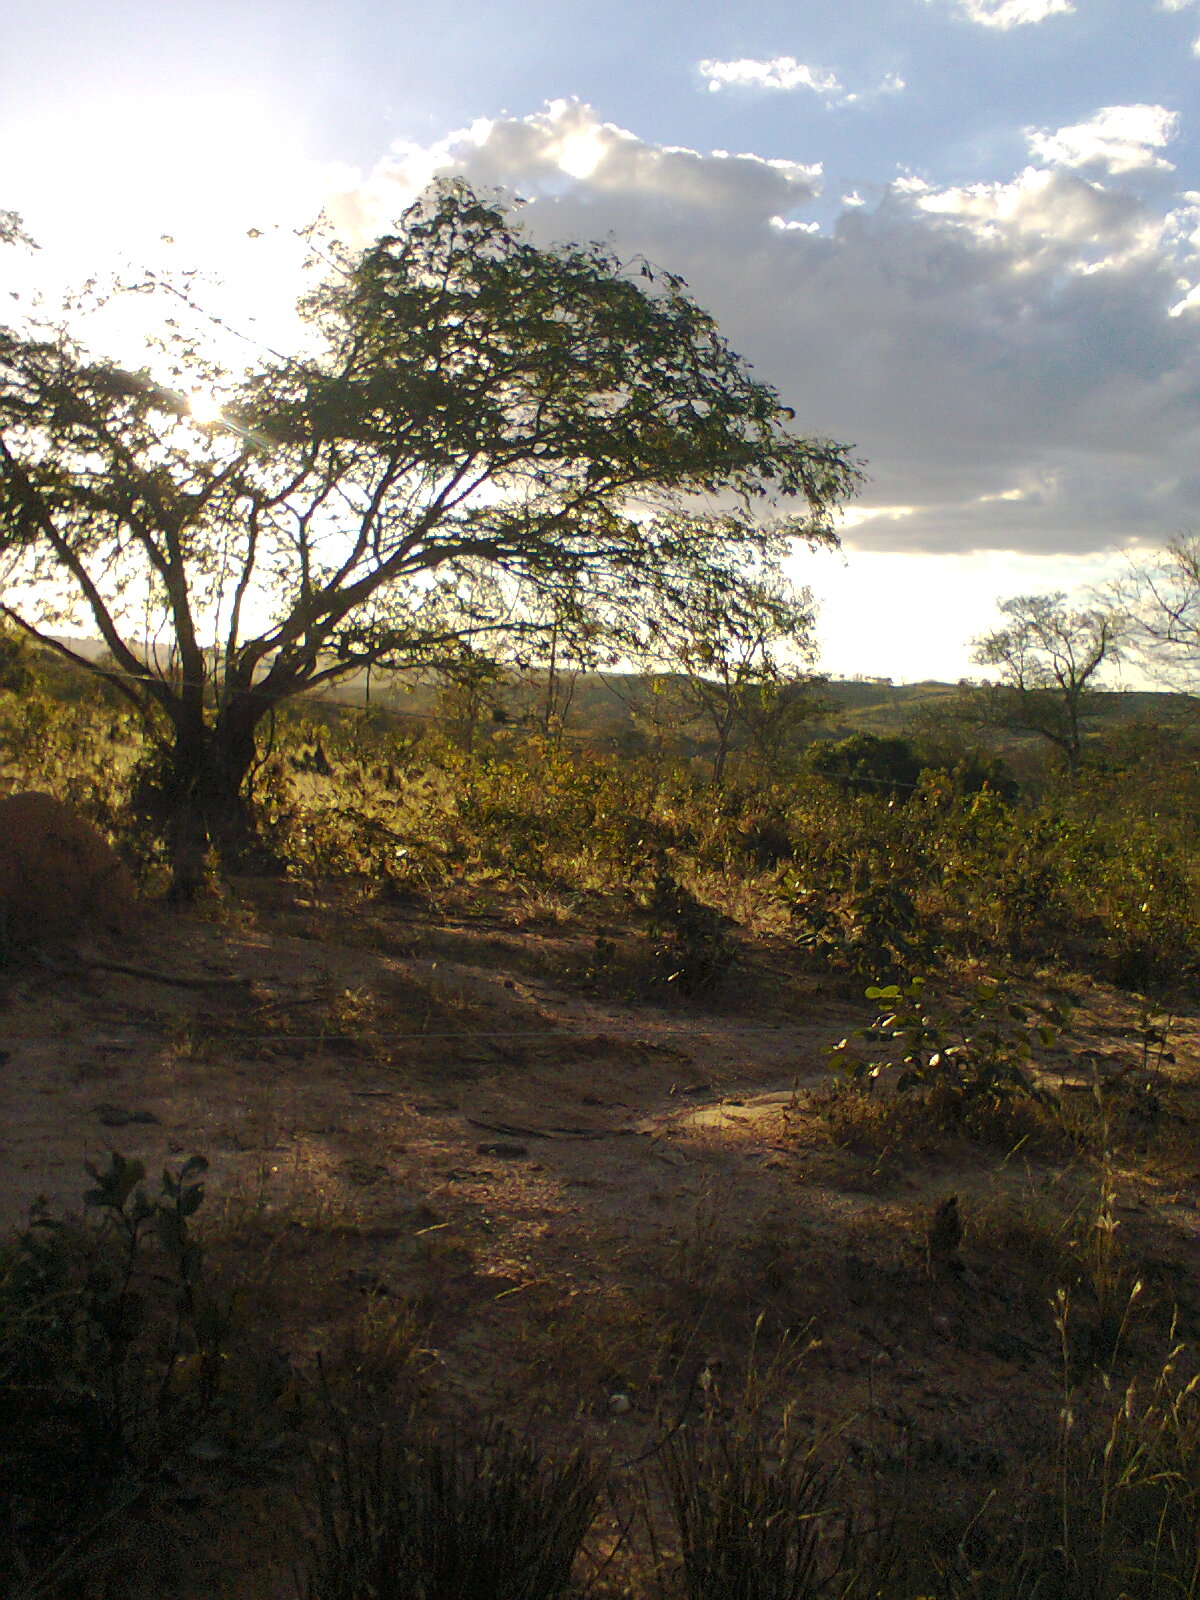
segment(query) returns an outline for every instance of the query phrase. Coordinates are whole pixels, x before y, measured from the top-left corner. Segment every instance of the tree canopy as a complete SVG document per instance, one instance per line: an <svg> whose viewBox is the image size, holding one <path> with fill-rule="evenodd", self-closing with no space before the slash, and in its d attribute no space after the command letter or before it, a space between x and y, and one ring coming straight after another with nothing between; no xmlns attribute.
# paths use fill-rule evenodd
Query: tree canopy
<svg viewBox="0 0 1200 1600"><path fill-rule="evenodd" d="M312 329L311 349L286 357L266 353L245 373L228 369L167 323L151 360L139 371L94 356L65 328L0 326L0 548L6 560L3 613L26 633L70 654L57 634L69 623L98 633L109 653L100 670L140 709L161 747L160 788L170 817L178 869L186 880L208 840L230 850L246 832L245 788L261 718L285 699L368 666L432 663L495 639L536 635L548 611L584 610L602 626L690 574L720 568L735 591L777 567L795 539L835 544L835 514L861 476L847 447L792 431L793 414L729 347L680 279L592 244L534 245L499 203L450 182L427 191L390 232L362 249L334 248L325 280L300 306ZM3 237L22 239L14 219Z"/></svg>

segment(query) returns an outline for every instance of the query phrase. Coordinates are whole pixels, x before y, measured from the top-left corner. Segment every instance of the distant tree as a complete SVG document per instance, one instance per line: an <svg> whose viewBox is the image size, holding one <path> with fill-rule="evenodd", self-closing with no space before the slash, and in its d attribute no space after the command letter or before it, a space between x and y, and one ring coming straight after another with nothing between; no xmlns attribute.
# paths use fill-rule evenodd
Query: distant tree
<svg viewBox="0 0 1200 1600"><path fill-rule="evenodd" d="M152 789L162 807L180 896L197 888L208 843L233 862L253 843L249 786L262 719L287 698L370 668L438 664L466 640L474 649L538 622L550 595L587 590L595 604L634 613L667 571L720 569L735 580L729 602L736 606L742 569L780 556L794 536L836 544L833 516L861 476L845 447L792 432L793 412L734 355L678 277L622 263L603 245L534 246L501 207L457 183L436 186L407 211L397 229L357 252L333 248L327 279L301 306L313 331L312 349L232 371L167 322L142 371L91 356L70 333L45 325L0 326L0 551L7 554L2 613L22 630L108 680L140 711L158 746ZM112 664L92 663L54 636L82 624L100 633ZM726 495L739 512L717 518L682 515L700 496ZM479 572L495 576L503 614L475 608ZM793 506L798 515L762 522L752 509ZM202 389L220 402L200 409L188 397ZM15 218L0 237L18 240Z"/></svg>
<svg viewBox="0 0 1200 1600"><path fill-rule="evenodd" d="M1115 586L1116 601L1130 618L1130 637L1151 674L1184 693L1200 694L1200 534L1181 534L1171 539L1163 550L1145 562L1132 562L1126 575Z"/></svg>
<svg viewBox="0 0 1200 1600"><path fill-rule="evenodd" d="M805 750L805 763L811 771L837 785L843 794L883 798L902 803L910 799L931 774L941 774L955 794L970 795L986 790L1010 802L1020 791L1006 762L943 737L885 737L862 731L841 740L816 740Z"/></svg>
<svg viewBox="0 0 1200 1600"><path fill-rule="evenodd" d="M1059 749L1071 770L1078 767L1082 757L1084 722L1095 695L1097 677L1106 663L1120 661L1128 624L1120 610L1109 608L1069 609L1064 592L1043 595L1018 596L997 603L1007 621L1005 626L974 640L973 660L980 665L1000 668L1000 679L968 693L962 709L966 718L989 727L1037 734Z"/></svg>
<svg viewBox="0 0 1200 1600"><path fill-rule="evenodd" d="M906 801L919 785L923 764L913 742L903 737L883 737L862 731L841 740L826 739L814 741L805 752L805 762L812 771L836 785L845 795L862 795Z"/></svg>
<svg viewBox="0 0 1200 1600"><path fill-rule="evenodd" d="M735 737L740 734L772 766L799 724L815 715L814 680L802 669L813 660L815 610L811 590L793 585L770 558L748 571L728 561L684 564L648 590L637 617L642 626L630 634L630 652L648 671L671 675L682 703L705 723L714 743L713 783L721 784Z"/></svg>
<svg viewBox="0 0 1200 1600"><path fill-rule="evenodd" d="M520 668L524 720L539 729L543 737L555 746L560 746L583 675L614 665L619 652L615 637L624 635L629 604L619 602L614 615L612 603L582 586L561 586L532 597L525 613L525 632L515 656Z"/></svg>

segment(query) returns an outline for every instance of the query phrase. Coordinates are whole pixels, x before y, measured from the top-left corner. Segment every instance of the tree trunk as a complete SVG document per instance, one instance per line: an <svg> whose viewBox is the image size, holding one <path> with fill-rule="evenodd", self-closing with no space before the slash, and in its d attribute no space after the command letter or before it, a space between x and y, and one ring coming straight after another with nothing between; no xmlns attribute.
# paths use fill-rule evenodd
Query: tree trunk
<svg viewBox="0 0 1200 1600"><path fill-rule="evenodd" d="M715 754L711 781L713 788L719 788L723 782L733 728L733 714L727 711L714 718L714 726L717 737L717 746Z"/></svg>
<svg viewBox="0 0 1200 1600"><path fill-rule="evenodd" d="M167 841L172 869L171 899L184 902L193 900L203 885L207 852L212 848L224 868L242 867L255 848L255 826L245 783L257 754L255 731L265 709L246 696L222 709L214 725L176 730L176 740L169 757Z"/></svg>

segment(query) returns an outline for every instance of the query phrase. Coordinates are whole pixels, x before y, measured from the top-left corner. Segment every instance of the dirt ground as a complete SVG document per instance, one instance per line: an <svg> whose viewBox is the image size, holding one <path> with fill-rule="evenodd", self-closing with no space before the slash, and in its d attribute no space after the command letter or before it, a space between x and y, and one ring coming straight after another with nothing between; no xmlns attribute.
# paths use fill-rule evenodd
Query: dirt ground
<svg viewBox="0 0 1200 1600"><path fill-rule="evenodd" d="M345 889L242 879L221 906L202 915L150 908L123 947L95 945L12 974L0 988L0 1220L16 1227L34 1199L74 1206L87 1182L82 1165L116 1149L156 1167L193 1152L209 1159L207 1222L249 1309L297 1360L311 1356L365 1315L413 1316L442 1392L473 1412L554 1421L636 1469L667 1420L698 1400L775 1383L802 1420L831 1431L848 1462L944 1474L948 1494L984 1486L1046 1437L1061 1399L1058 1341L1048 1306L1054 1276L1073 1249L1085 1280L1095 1168L1070 1146L950 1146L903 1154L878 1141L833 1136L814 1099L828 1078L823 1051L869 1016L844 985L800 971L786 948L748 944L734 973L705 1004L608 1001L583 979L600 926L501 906L487 917L380 903ZM1158 1063L1159 1104L1143 1137L1129 1112L1113 1170L1120 1252L1111 1272L1144 1278L1138 1336L1151 1356L1178 1305L1195 1314L1200 1245L1193 1087L1200 1078L1200 1022L1194 1014L1171 1020L1172 1063ZM1135 1075L1143 1061L1137 1001L1079 980L1074 1026L1047 1060L1048 1082L1085 1099L1096 1073ZM957 1192L966 1226L959 1273L931 1272L924 1237L934 1206ZM180 982L113 971L121 963Z"/></svg>

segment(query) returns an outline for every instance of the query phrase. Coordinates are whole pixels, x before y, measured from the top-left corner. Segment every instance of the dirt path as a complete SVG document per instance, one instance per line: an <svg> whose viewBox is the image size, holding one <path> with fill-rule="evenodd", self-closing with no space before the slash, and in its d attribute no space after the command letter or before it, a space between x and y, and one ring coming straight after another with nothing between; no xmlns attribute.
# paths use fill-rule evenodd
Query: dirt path
<svg viewBox="0 0 1200 1600"><path fill-rule="evenodd" d="M763 1024L746 1018L682 1017L657 1007L606 1005L505 962L506 943L553 952L562 939L496 938L476 928L404 925L402 955L282 931L175 920L161 913L121 957L129 964L210 982L204 989L177 987L102 969L71 975L40 969L15 982L1 1017L0 1225L12 1226L35 1195L70 1204L86 1182L81 1165L114 1146L156 1165L173 1154L202 1150L213 1164L213 1186L234 1191L286 1166L364 1203L363 1165L403 1143L430 1163L460 1159L485 1138L484 1122L533 1130L566 1126L605 1136L604 1160L616 1152L617 1129L639 1127L642 1137L677 1139L714 1121L700 1105L791 1088L817 1079L829 1026ZM540 1154L581 1145L581 1138L535 1138Z"/></svg>
<svg viewBox="0 0 1200 1600"><path fill-rule="evenodd" d="M74 1206L86 1183L82 1164L115 1149L157 1167L194 1152L210 1160L206 1215L249 1304L298 1353L322 1347L370 1307L413 1312L439 1364L439 1384L469 1408L563 1418L632 1460L708 1371L734 1370L760 1335L803 1362L804 1409L816 1424L854 1413L847 1450L926 1453L932 1470L999 1471L1053 1416L1058 1375L1046 1308L1049 1251L1060 1247L1037 1207L1070 1211L1084 1179L1078 1163L974 1156L965 1168L937 1155L892 1166L831 1149L803 1092L824 1078L823 1049L863 1018L766 955L746 967L719 1012L603 1001L576 979L590 931L425 915L337 900L291 885L243 893L220 922L150 913L134 945L103 957L209 982L185 988L99 968L69 976L38 969L10 979L0 1014L0 1224L18 1224L34 1197ZM1195 1275L1200 1238L1194 1190L1126 1186L1123 1217ZM924 1217L951 1190L961 1194L969 1219L966 1279L935 1283L924 1262Z"/></svg>

